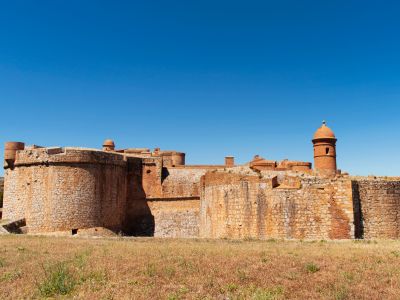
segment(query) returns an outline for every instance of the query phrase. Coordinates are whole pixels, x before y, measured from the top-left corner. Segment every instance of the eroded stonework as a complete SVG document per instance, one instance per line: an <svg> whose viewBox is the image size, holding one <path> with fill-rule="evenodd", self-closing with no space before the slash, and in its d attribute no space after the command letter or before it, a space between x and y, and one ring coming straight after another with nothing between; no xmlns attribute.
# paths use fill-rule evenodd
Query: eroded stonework
<svg viewBox="0 0 400 300"><path fill-rule="evenodd" d="M240 166L236 165L232 156L227 156L223 165L185 165L185 153L174 151L164 151L157 148L152 151L146 148L116 149L114 141L106 139L101 150L96 149L29 146L19 142L5 143L5 181L3 218L10 221L25 220L27 233L40 233L61 232L73 234L106 228L113 231L135 236L225 238L238 238L333 239L370 238L400 238L400 178L352 177L336 169L336 136L324 123L316 132L313 139L315 168L308 162L284 160L279 162L256 156L248 163Z"/></svg>
<svg viewBox="0 0 400 300"><path fill-rule="evenodd" d="M203 190L201 206L201 213L200 236L216 238L253 238L264 239L268 238L305 239L348 239L354 237L354 216L352 200L352 189L351 180L344 178L326 179L308 175L301 177L291 174L293 180L298 180L298 185L277 185L274 181L276 176L286 177L289 175L275 172L264 172L259 177L254 174L244 175L239 172L242 170L236 170L207 173L203 179Z"/></svg>

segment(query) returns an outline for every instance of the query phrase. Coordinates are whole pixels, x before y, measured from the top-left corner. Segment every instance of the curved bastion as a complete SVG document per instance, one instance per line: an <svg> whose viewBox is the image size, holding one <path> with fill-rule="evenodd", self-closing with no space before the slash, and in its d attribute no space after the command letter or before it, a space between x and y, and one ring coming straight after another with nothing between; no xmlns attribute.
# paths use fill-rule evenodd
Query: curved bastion
<svg viewBox="0 0 400 300"><path fill-rule="evenodd" d="M356 237L368 239L374 239L383 238L396 239L400 238L400 177L353 177L353 201L355 205L355 213Z"/></svg>
<svg viewBox="0 0 400 300"><path fill-rule="evenodd" d="M8 201L4 202L3 219L16 220L25 218L29 228L29 233L44 232L68 231L76 232L81 228L105 227L115 231L121 230L124 221L126 200L126 164L123 155L82 148L35 148L31 149L16 151L15 160L5 166L5 187L4 196Z"/></svg>

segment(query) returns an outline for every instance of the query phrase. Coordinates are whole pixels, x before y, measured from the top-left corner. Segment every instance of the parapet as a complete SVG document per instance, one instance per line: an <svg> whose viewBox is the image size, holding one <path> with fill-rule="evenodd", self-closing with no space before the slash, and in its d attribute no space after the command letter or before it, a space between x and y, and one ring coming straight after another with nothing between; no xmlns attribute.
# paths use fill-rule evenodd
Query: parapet
<svg viewBox="0 0 400 300"><path fill-rule="evenodd" d="M136 154L149 153L150 151L150 149L148 148L129 148L122 150L123 153L132 154Z"/></svg>
<svg viewBox="0 0 400 300"><path fill-rule="evenodd" d="M14 167L34 165L48 165L72 163L87 164L107 164L124 166L126 163L123 155L116 153L100 151L95 149L60 147L51 147L47 148L38 148L26 150L20 150L14 162Z"/></svg>
<svg viewBox="0 0 400 300"><path fill-rule="evenodd" d="M277 166L277 170L289 170L293 171L310 172L312 169L312 163L308 162L295 161L283 160Z"/></svg>
<svg viewBox="0 0 400 300"><path fill-rule="evenodd" d="M163 166L166 167L170 167L181 166L185 165L185 153L176 151L170 151L155 149L158 150L154 152L153 155L157 156L161 156L163 160Z"/></svg>
<svg viewBox="0 0 400 300"><path fill-rule="evenodd" d="M260 171L270 171L274 170L279 171L297 171L310 173L312 169L312 164L308 162L294 161L284 160L278 163L272 160L267 160L263 158L258 155L257 154L249 164L250 168Z"/></svg>
<svg viewBox="0 0 400 300"><path fill-rule="evenodd" d="M256 155L250 163L250 168L260 171L269 170L275 170L275 169L277 165L276 161L268 160L267 160L263 158L258 155Z"/></svg>

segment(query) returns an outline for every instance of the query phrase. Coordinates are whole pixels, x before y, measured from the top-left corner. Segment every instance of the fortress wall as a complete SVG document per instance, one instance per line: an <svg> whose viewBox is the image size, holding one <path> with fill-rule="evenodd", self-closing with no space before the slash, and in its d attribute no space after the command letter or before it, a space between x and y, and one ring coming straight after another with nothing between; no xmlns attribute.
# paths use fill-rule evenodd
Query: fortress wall
<svg viewBox="0 0 400 300"><path fill-rule="evenodd" d="M199 204L200 206L199 193L199 185L201 176L205 174L206 170L194 168L163 168L162 175L157 185L157 178L153 180L151 185L147 173L148 167L141 168L141 162L129 157L128 162L128 178L127 193L128 197L127 206L127 219L126 226L128 233L137 236L176 237L181 237L185 238L198 236ZM150 174L154 174L153 170ZM147 183L142 184L142 181Z"/></svg>
<svg viewBox="0 0 400 300"><path fill-rule="evenodd" d="M354 234L352 194L351 180L332 180L313 177L301 178L300 188L279 186L276 185L276 179L250 175L232 174L225 172L206 173L202 181L202 191L200 209L200 236L208 238L258 238L262 239L271 238L322 239L343 239L352 238Z"/></svg>
<svg viewBox="0 0 400 300"><path fill-rule="evenodd" d="M177 198L185 198L200 197L200 179L207 171L206 169L188 168L178 169L180 168L166 168L163 173L162 188L162 198L166 198L170 199Z"/></svg>
<svg viewBox="0 0 400 300"><path fill-rule="evenodd" d="M198 237L199 233L200 178L208 171L204 169L190 168L165 168L163 172L162 191L162 197L157 199L148 199L148 203L151 213L154 218L154 236L159 237L181 237L185 238L194 237Z"/></svg>
<svg viewBox="0 0 400 300"><path fill-rule="evenodd" d="M387 238L396 239L400 238L400 178L396 179L377 179L359 178L354 180L353 185L353 190L356 207L360 209L359 214L361 221L359 224L358 237L363 237L367 239L380 238Z"/></svg>
<svg viewBox="0 0 400 300"><path fill-rule="evenodd" d="M19 169L11 171L9 168L4 171L5 178L4 183L3 206L2 218L9 220L17 220L25 218L26 202L27 201L23 201L26 197L21 196L19 191L23 191L23 185L24 180L23 176L25 172L20 171Z"/></svg>
<svg viewBox="0 0 400 300"><path fill-rule="evenodd" d="M33 233L38 232L69 231L76 229L102 226L114 230L120 231L125 214L126 188L125 164L122 156L109 153L68 149L41 149L19 151L15 163L15 169L6 169L7 177L5 185L5 197L4 218L14 220L25 217L29 232Z"/></svg>
<svg viewBox="0 0 400 300"><path fill-rule="evenodd" d="M150 200L148 203L151 213L154 218L154 237L160 237L187 238L198 237L199 233L199 213L200 199L175 199L173 200Z"/></svg>
<svg viewBox="0 0 400 300"><path fill-rule="evenodd" d="M149 179L147 172L149 169L149 165L142 165L142 158L128 157L127 160L127 191L126 189L127 197L126 218L124 223L124 229L127 234L135 236L154 236L154 218L150 210L146 197L147 197L146 193L153 193L150 189L152 184L143 184L143 181ZM156 188L158 193L160 183L155 183L157 184ZM152 177L150 181L154 182L155 181ZM147 174L144 178L143 173Z"/></svg>

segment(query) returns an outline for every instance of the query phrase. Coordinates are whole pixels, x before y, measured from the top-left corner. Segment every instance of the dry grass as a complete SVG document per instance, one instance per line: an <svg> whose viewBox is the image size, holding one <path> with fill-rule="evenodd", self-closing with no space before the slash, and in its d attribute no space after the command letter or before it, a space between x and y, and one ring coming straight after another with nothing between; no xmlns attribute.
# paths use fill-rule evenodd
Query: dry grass
<svg viewBox="0 0 400 300"><path fill-rule="evenodd" d="M332 242L235 241L172 240L150 239L94 239L15 236L0 236L0 299L42 298L121 299L400 299L400 241L356 242L357 241Z"/></svg>

